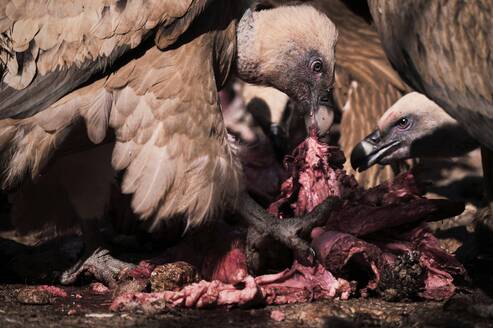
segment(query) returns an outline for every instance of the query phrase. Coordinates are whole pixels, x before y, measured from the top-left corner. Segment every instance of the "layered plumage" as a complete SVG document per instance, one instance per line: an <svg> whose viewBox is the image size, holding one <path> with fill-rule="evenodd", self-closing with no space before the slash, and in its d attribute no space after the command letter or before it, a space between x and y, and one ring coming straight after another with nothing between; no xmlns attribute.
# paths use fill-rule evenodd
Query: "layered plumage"
<svg viewBox="0 0 493 328"><path fill-rule="evenodd" d="M0 89L0 107L1 117L26 117L44 109L69 92L99 73L105 72L108 67L130 49L134 49L159 26L160 30L156 37L160 47L164 48L174 42L189 26L192 21L203 9L208 1L141 1L102 1L94 0L65 2L43 1L13 1L3 0L0 6L0 36L2 46L0 52L1 61L4 65L4 75ZM29 95L29 103L27 103L25 95ZM46 92L46 88L50 88L50 92Z"/></svg>
<svg viewBox="0 0 493 328"><path fill-rule="evenodd" d="M493 150L493 84L491 78L493 71L493 45L492 41L493 15L493 3L481 0L475 1L403 1L390 0L378 1L370 0L369 4L375 24L380 34L387 56L404 80L415 89L425 94L439 105L466 128L468 132L484 145Z"/></svg>
<svg viewBox="0 0 493 328"><path fill-rule="evenodd" d="M10 41L12 47L5 49L16 53L7 60L7 69L1 86L3 97L1 115L15 118L2 121L3 146L10 147L5 152L6 168L4 186L10 186L30 172L32 179L37 179L54 151L76 151L65 142L79 121L84 119L89 139L94 143L103 142L110 127L114 129L116 138L112 158L113 169L126 171L121 191L133 195L132 206L137 216L144 219L151 218L158 224L160 219L183 215L188 219L188 225L196 225L217 213L222 204L232 204L240 191L240 178L239 167L225 138L226 134L217 100L217 89L228 75L235 51L235 14L231 8L223 8L226 14L225 23L216 17L201 23L211 32L202 33L192 28L188 30L187 35L200 34L195 38L164 52L158 47L165 48L176 41L206 5L205 0L176 3L171 1L112 3L89 1L66 6L49 5L42 9L25 11L26 7L17 7L9 1L2 9L9 23L4 30ZM159 27L155 37L157 46L140 44L154 27ZM24 26L27 21L38 27L31 34L17 32L17 26ZM40 50L37 56L27 58L21 53L32 48ZM125 51L133 48L139 54L126 53L119 63L109 66ZM18 71L14 64L34 67L35 75L26 70ZM48 91L43 83L48 80L50 84ZM185 85L195 86L186 91ZM79 216L85 218L84 212L79 211ZM87 83L88 78L96 81ZM25 49L26 42L31 48Z"/></svg>
<svg viewBox="0 0 493 328"><path fill-rule="evenodd" d="M109 143L110 147L101 147L112 154L98 154L98 158L111 159L111 167L100 181L111 181L118 171L125 171L121 188L123 193L132 195L132 209L137 217L151 222L151 230L171 218L184 218L187 226L196 226L216 217L225 209L234 209L238 198L243 189L240 165L228 141L219 104L218 91L233 72L248 81L276 87L306 105L306 110L315 106L320 92L331 87L334 64L334 49L337 33L331 21L310 6L250 10L246 3L221 0L157 1L80 0L68 3L45 1L38 3L11 1L0 1L0 54L3 76L0 86L0 142L4 162L3 187L19 189L17 199L28 199L19 194L43 193L43 183L67 184L70 179L48 182L48 178L63 179L54 170L76 171L63 168L71 162L58 160L61 155L70 156L96 144ZM76 202L77 197L67 189L66 197L68 211L75 211L77 217L86 219L103 216L108 202L93 202L101 208L86 214ZM83 194L85 204L96 198L108 200L96 192ZM311 70L312 60L321 61L323 70L316 72ZM51 215L37 213L39 220L51 220ZM81 156L81 162L93 158ZM304 32L311 37L303 39ZM291 21L294 14L299 19Z"/></svg>

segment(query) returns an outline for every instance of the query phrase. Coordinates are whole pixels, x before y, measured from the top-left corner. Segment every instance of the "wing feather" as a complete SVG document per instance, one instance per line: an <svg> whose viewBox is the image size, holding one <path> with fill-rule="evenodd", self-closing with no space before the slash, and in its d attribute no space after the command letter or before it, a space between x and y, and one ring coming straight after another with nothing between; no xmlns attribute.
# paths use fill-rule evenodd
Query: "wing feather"
<svg viewBox="0 0 493 328"><path fill-rule="evenodd" d="M91 141L96 144L100 143L105 139L108 128L110 111L112 106L112 94L102 87L97 94L80 108L80 113L86 122L88 136Z"/></svg>
<svg viewBox="0 0 493 328"><path fill-rule="evenodd" d="M151 220L151 226L155 227L168 218L185 215L189 226L195 226L209 219L227 204L232 204L240 189L241 170L226 140L226 134L218 101L217 89L213 69L212 49L213 43L211 35L205 34L196 39L175 49L168 49L165 57L157 47L152 49L136 62L130 73L124 69L120 72L110 77L105 87L113 92L115 96L109 124L115 129L116 143L113 153L112 164L115 169L125 171L122 187L123 193L132 194L132 209L143 219Z"/></svg>
<svg viewBox="0 0 493 328"><path fill-rule="evenodd" d="M31 116L40 111L45 109L65 95L98 74L104 73L119 58L125 53L137 47L159 26L164 26L159 31L161 38L166 38L168 34L173 42L186 31L195 17L200 14L209 1L205 0L130 0L126 1L112 0L91 0L57 1L47 0L29 1L5 0L0 2L0 72L3 77L0 83L0 119L9 117L22 118ZM45 92L48 83L52 92Z"/></svg>
<svg viewBox="0 0 493 328"><path fill-rule="evenodd" d="M188 226L194 226L204 222L235 201L240 191L241 169L227 140L218 100L216 77L224 78L234 57L234 19L225 26L206 28L206 32L164 51L155 46L147 47L130 61L121 63L111 75L99 79L73 91L50 89L61 98L43 110L29 117L10 120L15 132L11 136L9 126L0 127L0 136L11 139L11 155L5 184L10 185L25 173L38 174L55 149L65 151L72 141L66 135L73 130L71 137L86 137L79 130L82 120L86 121L87 134L92 142L101 142L105 137L108 126L114 129L116 139L112 157L112 166L118 170L125 170L122 188L125 193L132 194L132 209L143 219L151 220L151 226L155 226L166 219L181 216L187 217ZM23 101L28 93L31 97L31 105L44 106L46 100L36 98L36 94L46 90L47 85L58 83L57 73L66 80L67 87L81 82L80 77L74 81L75 76L96 72L103 64L93 61L88 62L89 70L78 70L74 60L79 54L67 50L75 43L63 41L51 43L59 50L53 53L48 52L57 64L72 65L73 75L60 69L41 77L39 73L30 85L44 85L45 89L17 90L9 101L12 106L18 106L22 110L13 112L25 114ZM107 40L117 36L117 44L122 41L114 31L128 29L116 20L108 20L99 32L109 33ZM81 14L77 7L48 6L51 17L57 17L66 11L75 17ZM154 4L162 9L173 4L178 12L184 7L184 1L166 1L158 2L149 0L142 3L145 8ZM93 37L82 42L86 50L104 52L104 43ZM157 15L155 24L164 24L169 32L185 26L182 24L174 25L169 18ZM215 71L216 49L229 49L221 55L219 71ZM108 0L109 6L97 15L112 15L114 1ZM205 17L197 25L214 24L221 21ZM91 11L99 10L100 0L89 3ZM3 84L0 88L0 96L12 91ZM122 13L129 8L123 5L114 12ZM142 16L128 16L137 21L142 24ZM231 43L231 47L219 47L222 42ZM228 29L224 33L229 39L221 35L221 28ZM46 62L45 70L50 72L50 63ZM120 35L127 39L131 32ZM64 52L75 56L64 57Z"/></svg>

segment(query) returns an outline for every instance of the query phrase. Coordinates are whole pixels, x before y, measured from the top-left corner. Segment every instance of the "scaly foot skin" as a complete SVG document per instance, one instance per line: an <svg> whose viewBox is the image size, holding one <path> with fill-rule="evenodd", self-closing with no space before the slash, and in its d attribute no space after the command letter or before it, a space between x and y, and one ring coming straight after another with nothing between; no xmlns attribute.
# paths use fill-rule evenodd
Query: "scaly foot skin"
<svg viewBox="0 0 493 328"><path fill-rule="evenodd" d="M112 257L109 253L109 251L103 248L98 248L88 257L85 256L72 267L65 271L62 275L60 281L62 284L66 285L74 283L82 273L87 272L91 273L95 279L104 283L111 288L117 287L117 279L124 270L126 271L135 267L135 265L118 260Z"/></svg>
<svg viewBox="0 0 493 328"><path fill-rule="evenodd" d="M264 255L269 249L274 241L278 242L292 250L295 258L302 264L307 265L312 265L315 259L316 254L307 241L312 229L318 226L322 226L330 213L339 203L338 199L334 198L329 198L319 205L311 212L301 217L288 218L280 220L271 215L247 195L245 195L243 205L239 212L249 225L246 250L249 269L252 273L258 272L263 266L263 259Z"/></svg>

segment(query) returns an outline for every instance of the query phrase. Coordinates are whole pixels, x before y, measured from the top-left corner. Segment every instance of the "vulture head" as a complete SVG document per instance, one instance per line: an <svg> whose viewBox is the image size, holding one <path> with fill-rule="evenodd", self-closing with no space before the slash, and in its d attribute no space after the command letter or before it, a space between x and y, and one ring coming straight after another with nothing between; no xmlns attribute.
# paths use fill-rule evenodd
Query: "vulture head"
<svg viewBox="0 0 493 328"><path fill-rule="evenodd" d="M283 92L295 101L300 104L299 108L308 116L312 127L319 128L317 120L324 115L317 115L320 103L327 103L334 81L335 47L337 36L337 31L335 26L328 17L311 6L302 5L300 6L285 6L274 8L261 7L247 10L238 24L237 37L237 64L238 76L246 82L273 87Z"/></svg>
<svg viewBox="0 0 493 328"><path fill-rule="evenodd" d="M375 164L388 164L395 161L411 158L426 157L450 157L463 155L477 147L477 143L460 125L435 103L420 93L412 92L401 98L384 113L377 123L378 128L355 146L351 154L351 164L353 168L362 171Z"/></svg>

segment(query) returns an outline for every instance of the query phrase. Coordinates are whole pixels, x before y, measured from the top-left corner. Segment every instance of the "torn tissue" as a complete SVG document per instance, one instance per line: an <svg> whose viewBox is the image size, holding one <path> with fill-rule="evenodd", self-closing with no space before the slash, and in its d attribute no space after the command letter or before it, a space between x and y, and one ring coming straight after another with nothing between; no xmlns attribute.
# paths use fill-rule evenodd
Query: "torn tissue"
<svg viewBox="0 0 493 328"><path fill-rule="evenodd" d="M441 249L436 239L423 223L427 219L459 214L461 208L442 200L429 200L419 194L412 173L405 173L388 182L368 190L359 187L355 179L343 171L344 155L338 148L320 143L314 136L310 136L295 149L292 155L285 159L286 170L289 177L282 183L280 197L269 206L268 211L281 219L285 217L300 216L309 212L328 197L340 197L343 204L329 215L324 226L313 229L311 244L317 254L318 263L312 267L306 267L294 261L291 267L277 273L253 277L248 274L244 249L244 233L223 226L216 232L225 242L220 246L211 248L191 243L181 243L170 250L168 260L185 260L200 269L204 280L185 286L178 290L147 293L125 293L114 300L112 310L141 308L150 311L159 311L165 306L202 307L265 304L282 304L328 298L346 299L353 295L365 296L374 295L391 300L414 299L418 298L441 300L451 297L455 290L455 281L465 275L464 268L453 256Z"/></svg>

